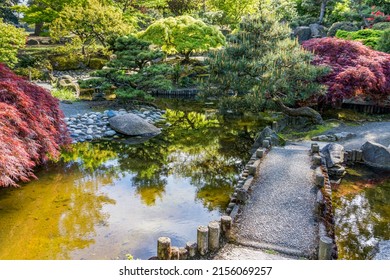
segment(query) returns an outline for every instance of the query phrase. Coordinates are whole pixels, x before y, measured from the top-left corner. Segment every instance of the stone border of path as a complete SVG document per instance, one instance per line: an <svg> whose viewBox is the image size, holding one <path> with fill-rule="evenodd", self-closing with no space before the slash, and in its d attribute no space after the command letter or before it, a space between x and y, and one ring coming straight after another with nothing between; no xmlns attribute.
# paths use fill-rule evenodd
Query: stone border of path
<svg viewBox="0 0 390 280"><path fill-rule="evenodd" d="M202 225L197 227L197 242L191 241L187 242L184 247L180 247L172 246L170 237L160 237L157 241L157 256L149 259L168 260L206 259L218 251L230 237L231 230L234 218L237 214L239 209L239 203L245 202L249 197L248 192L252 184L253 179L260 165L261 161L271 148L271 138L267 137L262 143L262 147L257 149L250 159L241 173L233 195L226 210L226 216L222 216L220 221L212 221L206 226Z"/></svg>
<svg viewBox="0 0 390 280"><path fill-rule="evenodd" d="M319 145L316 143L312 143L310 151L311 152L313 165L316 167L315 172L315 184L319 189L317 193L316 206L316 213L319 218L319 239L318 260L326 260L337 259L337 247L335 239L335 227L332 203L332 190L325 158L321 156Z"/></svg>

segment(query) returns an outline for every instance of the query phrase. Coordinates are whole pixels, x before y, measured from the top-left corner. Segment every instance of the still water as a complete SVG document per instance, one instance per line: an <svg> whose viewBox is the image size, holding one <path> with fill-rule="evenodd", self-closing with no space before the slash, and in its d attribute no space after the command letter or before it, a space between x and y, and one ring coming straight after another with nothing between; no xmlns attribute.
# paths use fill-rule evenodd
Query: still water
<svg viewBox="0 0 390 280"><path fill-rule="evenodd" d="M349 174L344 178L342 183L337 191L333 192L333 199L335 211L336 239L339 255L339 259L358 259L362 260L371 259L375 253L374 248L379 241L390 239L390 173L374 171L362 166L357 166L348 170Z"/></svg>
<svg viewBox="0 0 390 280"><path fill-rule="evenodd" d="M38 180L34 180L20 187L0 190L0 259L126 259L126 254L130 254L135 258L146 259L156 254L156 239L161 236L169 236L174 246L184 246L187 241L196 240L196 228L220 217L227 205L239 172L250 156L249 151L256 133L265 125L263 120L247 117L227 119L217 115L212 110L196 109L186 110L182 108L167 110L166 121L158 125L164 129L159 136L137 144L141 139L133 139L127 142L119 141L74 144L71 150L63 152L61 160L43 167L37 171Z"/></svg>

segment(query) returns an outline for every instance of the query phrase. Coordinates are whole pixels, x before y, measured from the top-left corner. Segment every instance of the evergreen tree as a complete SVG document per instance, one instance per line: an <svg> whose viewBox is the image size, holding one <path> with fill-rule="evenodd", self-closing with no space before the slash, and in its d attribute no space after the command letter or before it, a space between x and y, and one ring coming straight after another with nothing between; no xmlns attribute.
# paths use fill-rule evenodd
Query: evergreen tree
<svg viewBox="0 0 390 280"><path fill-rule="evenodd" d="M170 73L170 67L165 64L158 64L154 61L161 59L164 55L161 51L149 49L150 43L146 41L138 39L132 36L118 37L112 44L111 49L115 55L115 59L111 60L107 65L106 69L96 71L95 74L98 78L86 81L100 87L104 90L115 89L115 93L122 98L127 98L150 99L150 91L154 89L171 89L171 81L165 77Z"/></svg>
<svg viewBox="0 0 390 280"><path fill-rule="evenodd" d="M244 103L248 106L255 106L258 111L276 105L285 112L288 108L284 105L299 107L320 94L326 90L315 80L325 72L324 68L311 66L312 55L301 48L298 42L290 39L290 30L287 24L278 22L274 16L267 13L259 13L258 15L247 17L241 22L239 31L235 37L230 39L230 44L224 49L213 53L207 61L209 68L210 76L205 88L207 94L221 97L222 102L231 106ZM311 117L316 123L319 119L318 113L311 112ZM311 111L307 107L305 111Z"/></svg>

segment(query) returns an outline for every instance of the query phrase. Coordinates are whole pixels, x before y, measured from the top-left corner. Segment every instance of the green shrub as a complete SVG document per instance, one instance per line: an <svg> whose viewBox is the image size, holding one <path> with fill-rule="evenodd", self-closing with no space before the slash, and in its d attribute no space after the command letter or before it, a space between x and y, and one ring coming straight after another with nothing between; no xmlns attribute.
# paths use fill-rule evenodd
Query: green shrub
<svg viewBox="0 0 390 280"><path fill-rule="evenodd" d="M390 29L390 22L378 22L380 23L375 23L372 27L372 29L377 30L383 30Z"/></svg>
<svg viewBox="0 0 390 280"><path fill-rule="evenodd" d="M81 55L77 54L72 54L74 55L62 56L52 56L49 58L52 66L54 70L64 71L71 70L76 70L81 69L86 67L87 62L85 58Z"/></svg>
<svg viewBox="0 0 390 280"><path fill-rule="evenodd" d="M384 30L380 38L379 38L377 46L377 50L388 53L390 53L390 29L386 29L388 30Z"/></svg>
<svg viewBox="0 0 390 280"><path fill-rule="evenodd" d="M75 94L72 90L63 88L59 89L56 88L51 91L52 96L58 98L59 100L76 101L77 99L76 95Z"/></svg>
<svg viewBox="0 0 390 280"><path fill-rule="evenodd" d="M32 80L47 80L48 78L47 72L45 72L39 69L30 67L26 67L28 68L16 68L14 71L16 74Z"/></svg>
<svg viewBox="0 0 390 280"><path fill-rule="evenodd" d="M380 38L383 33L383 31L379 30L367 29L363 29L365 30L354 31L356 32L350 32L342 30L338 30L336 33L336 37L342 39L353 40L362 42L365 45L372 48L372 49L376 49Z"/></svg>
<svg viewBox="0 0 390 280"><path fill-rule="evenodd" d="M327 34L329 37L333 37L335 36L337 31L339 30L352 31L358 31L359 29L356 25L350 22L337 22L333 24L332 25L329 29Z"/></svg>
<svg viewBox="0 0 390 280"><path fill-rule="evenodd" d="M101 58L91 58L89 62L88 66L90 69L99 70L103 68L108 61L107 59Z"/></svg>

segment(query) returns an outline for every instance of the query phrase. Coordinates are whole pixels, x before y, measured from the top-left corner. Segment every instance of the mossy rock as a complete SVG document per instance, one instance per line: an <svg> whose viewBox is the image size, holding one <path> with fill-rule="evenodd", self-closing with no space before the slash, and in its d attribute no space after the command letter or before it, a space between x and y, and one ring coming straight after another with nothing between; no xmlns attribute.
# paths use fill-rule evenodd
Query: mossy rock
<svg viewBox="0 0 390 280"><path fill-rule="evenodd" d="M81 57L76 55L72 56L53 56L49 58L51 63L54 70L62 71L75 70L86 68L86 60Z"/></svg>
<svg viewBox="0 0 390 280"><path fill-rule="evenodd" d="M329 29L327 35L330 37L334 37L336 34L337 30L354 31L358 31L359 29L356 25L350 22L337 22L333 24L332 25Z"/></svg>
<svg viewBox="0 0 390 280"><path fill-rule="evenodd" d="M101 58L91 58L89 62L88 66L90 69L99 70L103 68L108 61L107 59Z"/></svg>

